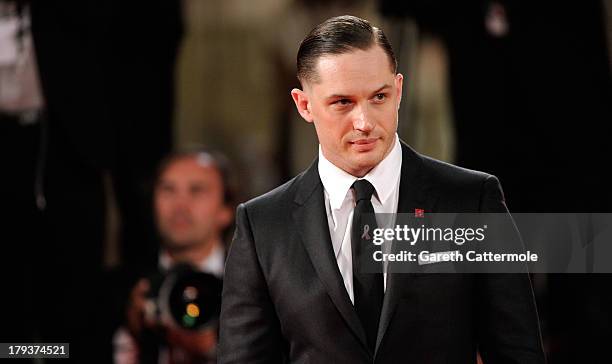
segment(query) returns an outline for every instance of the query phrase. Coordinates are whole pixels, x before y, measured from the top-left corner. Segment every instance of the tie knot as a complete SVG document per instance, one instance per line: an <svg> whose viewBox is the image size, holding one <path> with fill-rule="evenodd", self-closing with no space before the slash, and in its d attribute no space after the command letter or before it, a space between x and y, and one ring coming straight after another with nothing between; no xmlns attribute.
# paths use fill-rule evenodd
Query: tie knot
<svg viewBox="0 0 612 364"><path fill-rule="evenodd" d="M354 182L352 186L355 192L355 198L357 202L361 200L365 200L370 201L370 200L375 189L373 185L365 179L361 179Z"/></svg>

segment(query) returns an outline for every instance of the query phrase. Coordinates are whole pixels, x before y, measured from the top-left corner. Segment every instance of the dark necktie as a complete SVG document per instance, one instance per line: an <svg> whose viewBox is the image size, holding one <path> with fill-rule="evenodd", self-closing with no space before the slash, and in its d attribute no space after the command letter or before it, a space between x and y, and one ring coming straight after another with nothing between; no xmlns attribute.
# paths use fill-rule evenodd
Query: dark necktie
<svg viewBox="0 0 612 364"><path fill-rule="evenodd" d="M373 262L372 254L379 248L369 238L376 227L376 222L371 199L374 189L371 183L365 180L356 180L352 187L355 192L356 205L354 210L351 241L354 296L354 306L357 313L365 330L369 346L373 354L375 347L384 294L383 273L365 273L364 262Z"/></svg>

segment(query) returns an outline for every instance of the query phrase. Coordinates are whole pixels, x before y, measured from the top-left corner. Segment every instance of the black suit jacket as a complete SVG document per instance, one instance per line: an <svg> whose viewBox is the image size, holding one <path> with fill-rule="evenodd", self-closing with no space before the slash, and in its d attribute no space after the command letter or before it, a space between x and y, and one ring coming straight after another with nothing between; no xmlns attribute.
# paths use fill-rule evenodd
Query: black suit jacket
<svg viewBox="0 0 612 364"><path fill-rule="evenodd" d="M334 256L325 211L324 192L315 160L309 169L275 190L239 206L237 212L237 227L226 265L220 326L219 363L268 363L283 362L306 363L476 363L476 352L480 351L486 363L544 363L536 309L528 275L416 274L389 274L375 353L368 351L365 334L346 290ZM402 144L403 153L398 212L413 212L416 207L429 212L507 212L498 180L493 176L460 168L419 155L407 146Z"/></svg>

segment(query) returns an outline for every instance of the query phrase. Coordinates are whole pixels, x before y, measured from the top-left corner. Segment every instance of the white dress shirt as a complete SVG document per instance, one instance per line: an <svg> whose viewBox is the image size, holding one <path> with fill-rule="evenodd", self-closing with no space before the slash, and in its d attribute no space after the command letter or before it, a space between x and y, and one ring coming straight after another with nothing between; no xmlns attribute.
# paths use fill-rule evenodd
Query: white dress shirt
<svg viewBox="0 0 612 364"><path fill-rule="evenodd" d="M212 251L201 261L195 266L199 271L211 274L222 279L224 271L225 257L225 250L222 243L218 242L213 247ZM163 270L167 270L171 269L174 263L171 257L167 251L161 250L159 257L159 267Z"/></svg>
<svg viewBox="0 0 612 364"><path fill-rule="evenodd" d="M396 133L394 144L390 153L375 167L362 178L355 177L331 163L323 154L320 145L319 150L318 170L324 188L326 212L334 254L347 291L352 302L354 303L352 260L351 240L352 220L355 203L354 194L351 188L352 184L358 179L365 179L373 185L375 190L371 200L375 213L396 213L398 204L402 157L401 145ZM386 292L386 272L384 278L384 288Z"/></svg>

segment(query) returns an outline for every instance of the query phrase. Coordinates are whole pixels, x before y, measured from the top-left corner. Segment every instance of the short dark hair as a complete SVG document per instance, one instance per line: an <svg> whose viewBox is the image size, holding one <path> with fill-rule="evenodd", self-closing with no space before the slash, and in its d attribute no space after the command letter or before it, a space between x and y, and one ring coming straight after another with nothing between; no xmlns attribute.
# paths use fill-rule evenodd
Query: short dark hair
<svg viewBox="0 0 612 364"><path fill-rule="evenodd" d="M345 15L343 16L333 17L318 25L307 35L300 45L297 56L297 76L300 82L309 81L315 81L315 70L318 58L325 55L337 55L347 53L357 49L366 50L375 45L379 45L385 52L389 58L391 68L395 74L397 71L397 60L390 44L383 31L378 28L373 26L366 20L353 16Z"/></svg>
<svg viewBox="0 0 612 364"><path fill-rule="evenodd" d="M175 150L163 158L160 163L158 168L155 180L155 185L157 186L162 175L170 165L179 160L186 158L194 158L203 157L209 160L219 173L221 178L223 193L223 203L233 209L237 202L237 191L236 184L229 159L221 152L206 147L196 146Z"/></svg>

